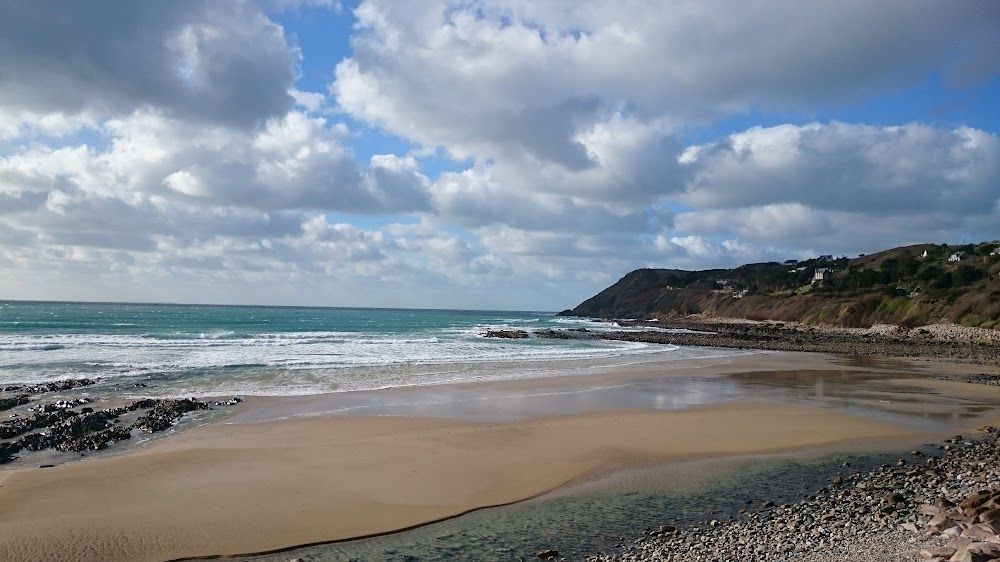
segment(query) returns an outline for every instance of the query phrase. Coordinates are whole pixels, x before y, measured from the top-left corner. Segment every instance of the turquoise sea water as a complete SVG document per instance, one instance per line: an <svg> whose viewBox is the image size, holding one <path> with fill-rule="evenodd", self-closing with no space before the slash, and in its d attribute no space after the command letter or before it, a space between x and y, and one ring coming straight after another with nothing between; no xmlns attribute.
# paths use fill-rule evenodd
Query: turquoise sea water
<svg viewBox="0 0 1000 562"><path fill-rule="evenodd" d="M672 347L625 342L543 339L507 340L482 337L485 328L541 329L583 327L593 331L621 328L612 325L540 312L224 306L0 301L0 384L34 382L83 377L101 379L93 391L112 390L126 398L133 396L303 395L456 382L511 379L570 374L601 366L727 354L724 350Z"/></svg>

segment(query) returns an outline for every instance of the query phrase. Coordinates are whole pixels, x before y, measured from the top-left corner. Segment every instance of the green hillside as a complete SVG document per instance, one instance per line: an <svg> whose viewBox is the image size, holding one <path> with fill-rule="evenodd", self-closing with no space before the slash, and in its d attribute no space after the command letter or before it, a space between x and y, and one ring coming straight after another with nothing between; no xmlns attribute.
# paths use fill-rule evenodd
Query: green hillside
<svg viewBox="0 0 1000 562"><path fill-rule="evenodd" d="M762 320L796 321L854 327L867 327L879 322L915 326L946 320L968 326L1000 329L1000 241L979 244L947 245L924 244L902 247L854 258L825 256L800 262L746 264L737 268L694 271L663 269L639 269L628 274L612 286L561 315L613 318L651 318L694 314Z"/></svg>

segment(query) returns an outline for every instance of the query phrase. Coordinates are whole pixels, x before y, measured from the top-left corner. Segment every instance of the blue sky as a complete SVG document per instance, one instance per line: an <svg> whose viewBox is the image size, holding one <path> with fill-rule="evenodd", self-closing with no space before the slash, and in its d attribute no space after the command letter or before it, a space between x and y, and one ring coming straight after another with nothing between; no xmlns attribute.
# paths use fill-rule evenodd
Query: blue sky
<svg viewBox="0 0 1000 562"><path fill-rule="evenodd" d="M420 0L413 1L201 0L110 2L95 10L66 2L0 4L0 95L0 268L0 298L560 310L573 306L636 267L709 268L826 254L851 255L909 243L1000 239L1000 73L1000 14L990 0L950 3L915 0L812 2L764 0L753 6L717 1L677 0L665 3L550 0L545 2Z"/></svg>

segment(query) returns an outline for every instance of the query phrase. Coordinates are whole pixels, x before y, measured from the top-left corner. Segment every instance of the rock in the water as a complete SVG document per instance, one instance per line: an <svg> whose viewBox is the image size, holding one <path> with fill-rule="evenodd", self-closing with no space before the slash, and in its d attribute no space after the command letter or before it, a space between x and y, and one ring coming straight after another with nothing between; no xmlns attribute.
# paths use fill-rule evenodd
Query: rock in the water
<svg viewBox="0 0 1000 562"><path fill-rule="evenodd" d="M11 409L29 402L28 394L23 394L7 398L0 397L0 411Z"/></svg>
<svg viewBox="0 0 1000 562"><path fill-rule="evenodd" d="M525 339L529 337L529 334L524 330L516 330L498 329L496 330L488 330L482 334L484 337L491 338L520 339Z"/></svg>

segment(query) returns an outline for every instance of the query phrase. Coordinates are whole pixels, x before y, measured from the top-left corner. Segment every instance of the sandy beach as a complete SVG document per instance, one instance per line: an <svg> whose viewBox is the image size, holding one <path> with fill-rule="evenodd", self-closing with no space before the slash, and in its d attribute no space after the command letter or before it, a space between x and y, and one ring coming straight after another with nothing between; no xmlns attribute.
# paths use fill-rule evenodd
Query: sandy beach
<svg viewBox="0 0 1000 562"><path fill-rule="evenodd" d="M453 516L472 510L526 499L571 483L612 473L619 469L686 459L732 457L894 441L904 444L932 437L928 431L870 416L857 416L823 406L770 400L737 400L726 403L669 410L592 408L588 411L501 421L489 421L403 416L324 416L249 423L215 424L187 431L123 455L41 469L0 472L0 560L163 560L213 555L239 555L390 532ZM924 389L959 399L976 399L980 414L974 419L956 417L956 426L999 421L1000 388L903 377L926 370L926 364L909 368L894 363L875 368L849 364L847 359L817 354L766 354L701 365L647 365L633 373L595 375L596 379L565 378L490 384L502 387L573 386L605 378L690 376L717 377L727 373L772 373L776 379L804 370L834 373L876 371L903 393ZM933 368L965 373L967 367L939 365Z"/></svg>

